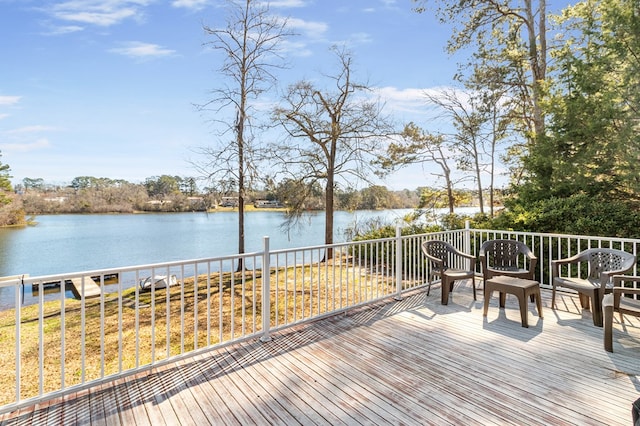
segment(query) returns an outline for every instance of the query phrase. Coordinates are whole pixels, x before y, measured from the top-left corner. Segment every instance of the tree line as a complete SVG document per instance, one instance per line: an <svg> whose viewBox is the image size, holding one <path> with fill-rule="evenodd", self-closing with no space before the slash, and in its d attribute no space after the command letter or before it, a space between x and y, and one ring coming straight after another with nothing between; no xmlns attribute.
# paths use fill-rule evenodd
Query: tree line
<svg viewBox="0 0 640 426"><path fill-rule="evenodd" d="M221 206L223 198L237 200L237 192L230 191L220 192L210 188L198 189L195 178L163 175L146 178L143 183L132 183L125 180L84 176L74 178L70 184L64 186L48 184L41 178L24 178L21 184L15 185L16 200L27 215L66 213L116 213L212 211ZM367 188L340 190L335 193L335 205L338 210L371 210L401 208L443 208L443 193L432 188L421 187L411 190L391 191L384 186L374 185ZM273 201L284 209L293 204L298 204L299 188L295 186L295 182L285 180L257 189L253 189L247 199L249 203L255 203L259 200ZM307 197L303 207L308 211L325 210L324 195L321 187L317 186L312 197ZM479 198L470 191L458 191L458 205L470 205Z"/></svg>

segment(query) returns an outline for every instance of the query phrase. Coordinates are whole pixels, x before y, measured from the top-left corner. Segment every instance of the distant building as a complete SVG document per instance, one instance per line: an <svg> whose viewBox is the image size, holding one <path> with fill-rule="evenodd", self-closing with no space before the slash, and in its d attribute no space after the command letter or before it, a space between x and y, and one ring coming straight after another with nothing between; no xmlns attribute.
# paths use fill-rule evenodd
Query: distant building
<svg viewBox="0 0 640 426"><path fill-rule="evenodd" d="M238 197L222 197L221 199L220 206L223 207L237 207L239 203L238 201Z"/></svg>
<svg viewBox="0 0 640 426"><path fill-rule="evenodd" d="M283 207L281 203L279 201L275 200L255 200L254 203L254 207L259 208L276 208Z"/></svg>
<svg viewBox="0 0 640 426"><path fill-rule="evenodd" d="M57 196L59 197L48 197L44 198L45 201L52 202L63 203L66 201L66 197L62 196Z"/></svg>

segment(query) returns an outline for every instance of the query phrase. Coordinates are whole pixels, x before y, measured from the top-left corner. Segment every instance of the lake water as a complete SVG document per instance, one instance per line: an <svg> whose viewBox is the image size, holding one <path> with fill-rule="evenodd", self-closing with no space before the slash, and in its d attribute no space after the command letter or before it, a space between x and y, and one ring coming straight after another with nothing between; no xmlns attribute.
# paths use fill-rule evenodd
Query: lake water
<svg viewBox="0 0 640 426"><path fill-rule="evenodd" d="M32 277L44 275L79 272L92 270L232 255L237 253L237 212L216 212L212 213L185 213L92 215L46 215L37 217L37 225L24 228L0 228L0 277L27 274ZM284 218L283 212L267 211L248 212L245 217L245 252L261 252L264 236L270 236L270 250L320 245L324 243L324 212L309 215L300 227L288 232L282 229ZM400 220L413 209L377 211L336 212L334 220L334 242L345 242L345 230L355 224L361 224L372 218L379 218L389 223ZM14 293L11 288L0 288L0 310L13 305ZM24 303L33 303L35 299L26 293ZM476 209L463 209L458 213L478 211Z"/></svg>
<svg viewBox="0 0 640 426"><path fill-rule="evenodd" d="M213 213L184 213L97 215L53 215L36 217L38 225L19 229L0 229L0 276L28 274L34 276L191 259L237 254L237 212L217 212ZM271 250L324 244L324 213L310 215L301 228L287 232L281 228L284 221L283 213L271 211L248 212L245 217L245 252L261 251L263 236L269 236ZM403 210L336 212L334 224L336 242L344 241L344 232L347 227L373 217L380 217L390 221L396 220L413 210Z"/></svg>

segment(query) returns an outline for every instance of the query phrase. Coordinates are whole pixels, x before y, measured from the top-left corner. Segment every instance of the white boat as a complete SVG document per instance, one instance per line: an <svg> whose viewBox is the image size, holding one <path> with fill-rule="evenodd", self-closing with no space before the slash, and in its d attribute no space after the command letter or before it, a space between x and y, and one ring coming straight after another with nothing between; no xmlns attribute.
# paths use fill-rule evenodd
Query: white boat
<svg viewBox="0 0 640 426"><path fill-rule="evenodd" d="M139 281L140 290L145 291L150 291L153 286L156 290L165 288L168 286L178 285L178 281L176 275L171 275L168 277L165 275L156 275L152 277L151 276L144 278Z"/></svg>

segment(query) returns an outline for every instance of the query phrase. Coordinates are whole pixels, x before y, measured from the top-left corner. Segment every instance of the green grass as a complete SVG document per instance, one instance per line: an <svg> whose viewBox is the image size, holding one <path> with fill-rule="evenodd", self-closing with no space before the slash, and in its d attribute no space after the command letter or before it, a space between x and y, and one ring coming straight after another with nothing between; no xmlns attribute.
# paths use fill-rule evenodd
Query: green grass
<svg viewBox="0 0 640 426"><path fill-rule="evenodd" d="M65 388L82 382L82 334L84 330L84 381L98 379L102 376L101 365L104 357L104 376L135 367L137 346L137 365L142 366L152 362L152 354L156 361L201 347L211 345L243 335L242 322L243 309L246 319L244 335L260 332L262 324L262 279L260 271L244 273L213 273L209 278L210 286L207 290L207 276L198 276L194 287L194 277L185 279L184 285L170 286L168 296L165 289L155 291L154 300L150 291L137 294L139 310L136 318L136 288L124 290L121 299L115 294L105 294L102 303L100 298L86 300L84 308L84 328L82 322L82 304L79 300L66 299L64 308L65 372ZM322 264L271 271L271 324L282 324L324 313L390 293L393 289L393 279L368 274L364 269L351 265L333 269ZM39 350L40 346L38 305L20 307L21 363L21 399L38 395ZM44 303L43 312L44 341L43 392L58 390L61 386L61 354L62 317L60 300ZM15 397L15 310L0 311L0 380L4 385L0 390L0 404L12 403ZM104 326L104 348L99 344ZM152 333L155 333L155 348L152 348ZM207 310L211 319L207 323Z"/></svg>

